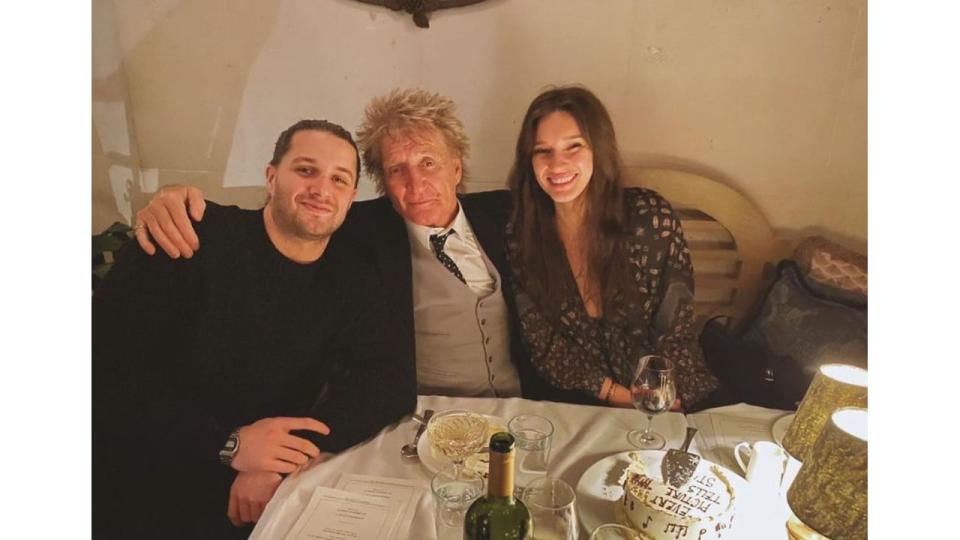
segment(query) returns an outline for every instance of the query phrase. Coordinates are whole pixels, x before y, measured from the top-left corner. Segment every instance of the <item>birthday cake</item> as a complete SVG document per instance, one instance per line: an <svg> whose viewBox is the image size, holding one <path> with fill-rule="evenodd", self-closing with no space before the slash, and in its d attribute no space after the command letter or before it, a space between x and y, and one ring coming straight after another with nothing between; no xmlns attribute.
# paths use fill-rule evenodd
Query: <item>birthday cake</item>
<svg viewBox="0 0 960 540"><path fill-rule="evenodd" d="M730 480L721 468L706 460L701 460L694 473L686 483L676 488L662 481L660 471L645 467L641 456L636 453L630 453L631 461L620 480L624 489L624 496L618 503L618 517L648 540L718 540L730 535L735 516L735 492Z"/></svg>

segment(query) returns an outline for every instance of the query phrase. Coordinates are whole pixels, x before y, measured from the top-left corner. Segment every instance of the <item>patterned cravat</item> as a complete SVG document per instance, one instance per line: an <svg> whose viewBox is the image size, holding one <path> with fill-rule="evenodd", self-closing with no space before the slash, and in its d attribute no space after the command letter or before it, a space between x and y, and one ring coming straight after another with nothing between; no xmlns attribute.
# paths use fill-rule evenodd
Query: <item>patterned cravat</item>
<svg viewBox="0 0 960 540"><path fill-rule="evenodd" d="M443 266L457 277L461 282L466 283L462 273L454 261L444 251L444 246L447 239L454 231L452 229L444 234L433 234L429 236L430 243L436 256Z"/></svg>

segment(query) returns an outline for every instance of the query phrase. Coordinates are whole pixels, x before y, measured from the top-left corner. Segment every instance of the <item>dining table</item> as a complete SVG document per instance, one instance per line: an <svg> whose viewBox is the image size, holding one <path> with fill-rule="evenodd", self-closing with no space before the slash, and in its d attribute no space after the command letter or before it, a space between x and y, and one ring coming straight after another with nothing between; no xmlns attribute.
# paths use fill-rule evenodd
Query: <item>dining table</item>
<svg viewBox="0 0 960 540"><path fill-rule="evenodd" d="M419 459L402 458L401 447L411 442L420 424L412 414L388 426L371 439L286 477L268 504L250 536L252 540L286 540L318 487L333 488L344 473L403 480L419 487L412 501L413 509L409 527L397 537L421 540L436 539L433 496L429 487L433 474ZM627 432L646 425L647 417L637 410L511 398L475 398L422 395L418 397L416 412L462 409L507 420L522 414L538 415L549 419L555 427L546 474L576 487L590 468L605 458L624 452L636 450L627 439ZM734 446L743 441L751 443L760 440L778 441L788 423L790 411L770 409L741 403L687 414L669 411L653 417L652 428L666 438L665 448L678 448L683 441L688 425L699 428L689 450L743 477L744 473L734 458ZM736 525L725 538L745 540L778 540L787 538L785 523L789 515L785 494L763 495L744 480L737 492ZM613 511L579 492L576 503L581 528L580 539L587 540L591 528Z"/></svg>

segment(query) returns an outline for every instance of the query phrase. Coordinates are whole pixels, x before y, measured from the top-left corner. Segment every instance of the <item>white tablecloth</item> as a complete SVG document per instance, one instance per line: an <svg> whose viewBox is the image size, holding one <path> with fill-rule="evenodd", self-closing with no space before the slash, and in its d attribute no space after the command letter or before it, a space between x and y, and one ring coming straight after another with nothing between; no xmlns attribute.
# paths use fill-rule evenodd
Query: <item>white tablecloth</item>
<svg viewBox="0 0 960 540"><path fill-rule="evenodd" d="M403 460L399 448L411 441L418 424L408 416L370 440L311 468L290 476L283 482L269 504L250 538L254 540L283 540L302 512L316 486L334 487L341 473L353 473L413 480L423 487L412 522L409 539L435 539L433 502L429 490L431 473L417 461ZM519 414L539 414L554 422L555 430L548 475L561 478L572 486L576 486L582 474L592 465L606 456L634 449L626 439L626 433L645 424L645 416L634 410L585 406L510 398L456 398L436 396L419 396L417 412L430 408L439 411L458 408L503 417L506 421ZM762 508L747 497L738 507L737 540L777 540L786 538L784 523L787 515L785 501L763 501ZM666 413L654 418L654 428L667 438L667 447L677 447L682 442L688 422L680 413ZM752 418L772 423L787 412L755 407L741 404L707 411L731 418ZM731 466L732 448L726 448L729 437L709 441L694 439L693 450L698 446L711 447L710 458L740 473L735 464Z"/></svg>

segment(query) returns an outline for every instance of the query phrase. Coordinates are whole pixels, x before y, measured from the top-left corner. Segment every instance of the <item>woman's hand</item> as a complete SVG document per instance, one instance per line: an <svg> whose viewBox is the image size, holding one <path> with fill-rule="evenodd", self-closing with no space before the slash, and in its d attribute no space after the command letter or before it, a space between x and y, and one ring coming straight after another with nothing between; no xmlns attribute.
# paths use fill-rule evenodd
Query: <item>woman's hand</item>
<svg viewBox="0 0 960 540"><path fill-rule="evenodd" d="M629 389L611 381L612 388L608 390L610 396L605 400L612 406L626 408L632 408L634 407L631 393ZM672 412L683 412L681 400L678 396L669 410ZM607 382L603 385L606 389Z"/></svg>

